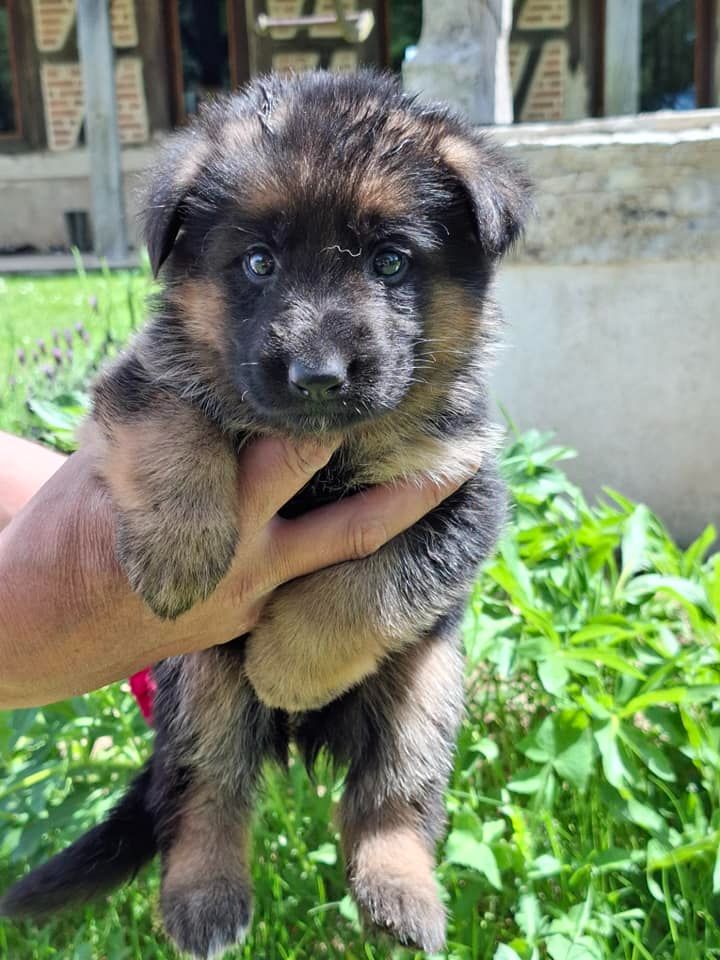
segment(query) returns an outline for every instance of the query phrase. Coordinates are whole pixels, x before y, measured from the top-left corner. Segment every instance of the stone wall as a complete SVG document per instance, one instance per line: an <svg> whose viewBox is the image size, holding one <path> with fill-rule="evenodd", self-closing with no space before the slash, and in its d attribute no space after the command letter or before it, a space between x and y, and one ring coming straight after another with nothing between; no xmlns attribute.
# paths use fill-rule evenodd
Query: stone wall
<svg viewBox="0 0 720 960"><path fill-rule="evenodd" d="M33 35L38 57L47 144L51 151L66 151L77 147L85 113L82 73L78 57L75 34L76 24L76 0L32 0ZM113 46L117 52L115 75L120 142L126 145L146 143L149 137L149 123L144 78L143 60L139 48L139 33L134 0L111 0L111 29Z"/></svg>
<svg viewBox="0 0 720 960"><path fill-rule="evenodd" d="M681 114L657 114L620 120L588 121L558 127L545 125L499 128L493 132L526 165L537 184L537 215L531 224L517 258L534 263L590 264L632 260L647 261L720 256L720 110L710 110Z"/></svg>
<svg viewBox="0 0 720 960"><path fill-rule="evenodd" d="M69 245L64 220L64 211L90 211L90 185L87 150L75 148L62 152L34 152L30 154L0 155L0 250L30 245L42 251ZM128 229L131 244L135 246L140 242L137 212L141 188L146 181L143 175L155 160L157 144L123 149L122 157Z"/></svg>

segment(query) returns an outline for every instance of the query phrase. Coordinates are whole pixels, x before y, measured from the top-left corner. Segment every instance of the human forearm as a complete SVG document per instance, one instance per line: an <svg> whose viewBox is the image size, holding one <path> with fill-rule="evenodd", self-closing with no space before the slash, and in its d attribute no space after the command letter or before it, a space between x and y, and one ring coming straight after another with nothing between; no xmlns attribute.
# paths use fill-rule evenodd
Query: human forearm
<svg viewBox="0 0 720 960"><path fill-rule="evenodd" d="M210 617L201 605L174 623L159 622L132 592L114 558L112 508L88 469L86 454L77 453L41 489L0 535L0 708L46 702L91 689L120 678L164 656L198 647L198 635L208 644L227 641L242 624L236 610L228 609L226 618L222 616L223 604L216 600Z"/></svg>
<svg viewBox="0 0 720 960"><path fill-rule="evenodd" d="M66 459L63 455L42 445L0 431L0 531L4 528L14 516L35 493L59 468Z"/></svg>

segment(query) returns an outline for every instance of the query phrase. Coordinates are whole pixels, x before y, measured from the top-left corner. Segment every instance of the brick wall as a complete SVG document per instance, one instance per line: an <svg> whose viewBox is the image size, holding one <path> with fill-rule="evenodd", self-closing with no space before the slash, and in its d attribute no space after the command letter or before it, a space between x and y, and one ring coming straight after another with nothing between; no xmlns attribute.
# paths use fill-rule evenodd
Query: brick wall
<svg viewBox="0 0 720 960"><path fill-rule="evenodd" d="M516 25L518 29L563 29L570 25L570 7L569 0L527 0L517 21Z"/></svg>
<svg viewBox="0 0 720 960"><path fill-rule="evenodd" d="M510 47L510 67L512 84L515 97L523 87L523 97L517 120L528 122L565 119L567 115L566 89L569 78L567 32L571 25L571 9L569 0L527 0L522 7L518 7ZM547 31L552 31L550 38Z"/></svg>
<svg viewBox="0 0 720 960"><path fill-rule="evenodd" d="M143 83L143 65L140 57L125 56L117 60L115 73L119 136L122 144L138 144L147 141L149 137L149 123Z"/></svg>
<svg viewBox="0 0 720 960"><path fill-rule="evenodd" d="M78 145L84 118L84 105L81 69L76 57L74 40L75 24L75 0L32 0L36 47L44 57L41 63L41 81L48 147L54 151L69 150ZM141 56L124 53L116 58L116 89L119 133L122 144L136 144L146 142L149 137L149 122ZM138 31L134 0L111 0L111 22L113 43L116 49L131 50L138 47ZM52 56L65 53L62 59Z"/></svg>
<svg viewBox="0 0 720 960"><path fill-rule="evenodd" d="M565 86L567 78L568 48L565 39L550 40L543 44L542 51L519 120L526 122L561 120L565 118Z"/></svg>
<svg viewBox="0 0 720 960"><path fill-rule="evenodd" d="M75 23L76 11L76 0L32 0L36 44L39 51L45 53L61 51L65 46ZM111 0L111 23L114 46L120 48L136 47L138 43L138 35L134 0Z"/></svg>
<svg viewBox="0 0 720 960"><path fill-rule="evenodd" d="M138 34L134 0L112 0L111 9L111 25L113 44L116 48L130 48L138 46Z"/></svg>
<svg viewBox="0 0 720 960"><path fill-rule="evenodd" d="M75 21L75 0L33 0L33 17L35 33L35 40L38 50L43 53L60 51L65 45Z"/></svg>
<svg viewBox="0 0 720 960"><path fill-rule="evenodd" d="M49 149L57 151L70 149L77 144L84 115L84 105L82 73L79 63L43 63L41 67L41 79L45 111L46 131Z"/></svg>

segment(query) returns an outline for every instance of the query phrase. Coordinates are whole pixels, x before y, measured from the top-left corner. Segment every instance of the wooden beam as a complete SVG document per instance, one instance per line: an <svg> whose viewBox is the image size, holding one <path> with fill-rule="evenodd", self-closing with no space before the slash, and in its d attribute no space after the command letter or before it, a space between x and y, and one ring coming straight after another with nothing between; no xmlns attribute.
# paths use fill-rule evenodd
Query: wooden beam
<svg viewBox="0 0 720 960"><path fill-rule="evenodd" d="M85 128L90 161L93 235L95 253L111 262L125 258L127 254L127 236L123 192L115 90L114 59L111 35L108 0L77 0L78 41L83 74L85 101Z"/></svg>
<svg viewBox="0 0 720 960"><path fill-rule="evenodd" d="M637 113L640 101L641 27L641 0L605 0L604 70L604 88L603 93L604 111L607 116L617 116Z"/></svg>
<svg viewBox="0 0 720 960"><path fill-rule="evenodd" d="M716 105L716 87L715 66L717 55L717 25L718 13L716 0L695 0L696 22L695 63L694 69L696 98L696 107L701 108L710 107Z"/></svg>

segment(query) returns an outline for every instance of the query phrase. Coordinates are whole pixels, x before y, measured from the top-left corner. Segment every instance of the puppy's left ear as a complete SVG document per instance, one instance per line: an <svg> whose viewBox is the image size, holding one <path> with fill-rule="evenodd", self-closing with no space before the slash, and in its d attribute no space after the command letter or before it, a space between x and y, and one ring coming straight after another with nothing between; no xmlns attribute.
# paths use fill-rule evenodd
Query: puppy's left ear
<svg viewBox="0 0 720 960"><path fill-rule="evenodd" d="M446 135L439 145L441 160L459 186L469 207L477 240L488 255L494 257L501 257L520 235L533 209L532 187L531 182L522 169L499 147L491 142L482 134L465 132Z"/></svg>
<svg viewBox="0 0 720 960"><path fill-rule="evenodd" d="M159 166L152 179L144 201L144 234L153 273L155 277L171 252L185 219L189 196L210 151L210 147L197 126L191 126L171 136L162 148Z"/></svg>

